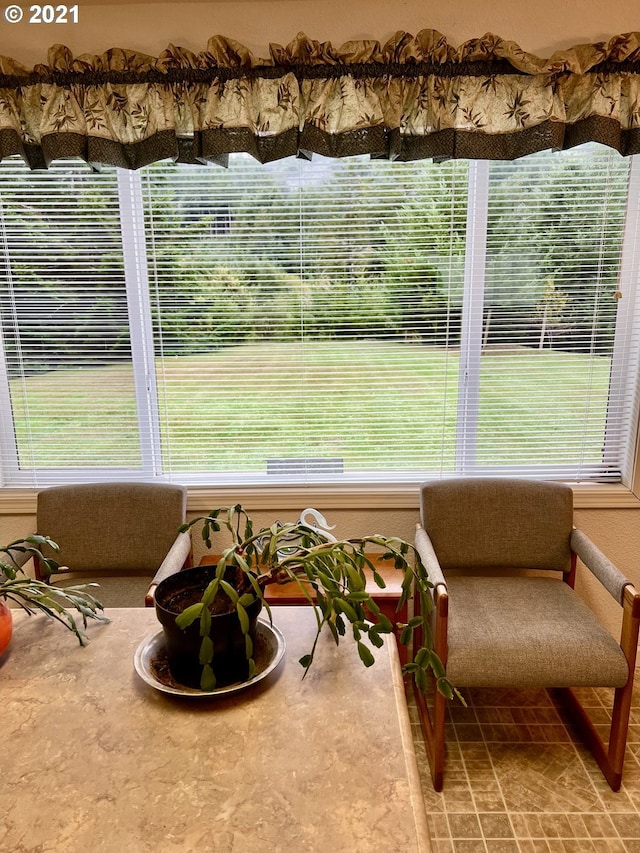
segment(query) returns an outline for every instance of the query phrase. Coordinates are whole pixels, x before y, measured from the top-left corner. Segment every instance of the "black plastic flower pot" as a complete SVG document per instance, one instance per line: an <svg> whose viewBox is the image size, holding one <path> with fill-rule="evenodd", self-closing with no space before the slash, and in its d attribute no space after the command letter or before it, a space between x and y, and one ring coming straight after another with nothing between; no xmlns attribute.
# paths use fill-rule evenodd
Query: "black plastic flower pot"
<svg viewBox="0 0 640 853"><path fill-rule="evenodd" d="M164 630L168 666L174 679L185 686L199 688L202 674L202 666L199 660L201 641L199 619L182 631L175 623L176 616L189 606L200 601L204 591L215 575L216 567L212 565L196 567L179 572L163 580L158 586L155 593L155 603L156 615ZM210 636L213 642L214 654L211 665L216 679L216 688L246 681L249 675L249 666L246 654L246 643L236 611L225 593L219 593L210 608L212 614ZM255 644L256 623L263 603L258 599L246 609L249 619L249 635Z"/></svg>

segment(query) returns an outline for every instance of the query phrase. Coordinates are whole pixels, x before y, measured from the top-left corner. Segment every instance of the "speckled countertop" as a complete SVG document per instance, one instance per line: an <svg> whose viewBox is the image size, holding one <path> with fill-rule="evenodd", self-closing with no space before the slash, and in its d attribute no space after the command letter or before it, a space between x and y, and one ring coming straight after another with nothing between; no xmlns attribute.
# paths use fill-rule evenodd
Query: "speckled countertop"
<svg viewBox="0 0 640 853"><path fill-rule="evenodd" d="M89 625L90 645L82 649L71 634L40 616L17 615L12 645L0 668L0 800L4 819L0 828L0 850L15 853L26 851L73 853L183 853L203 850L218 853L395 853L428 853L430 846L395 644L376 651L376 665L365 670L350 641L336 648L329 637L320 641L314 664L304 682L298 657L310 650L315 624L310 607L274 607L274 621L286 636L286 656L274 674L240 694L212 699L169 697L143 682L133 668L134 651L144 638L159 629L153 610L112 610L110 625Z"/></svg>

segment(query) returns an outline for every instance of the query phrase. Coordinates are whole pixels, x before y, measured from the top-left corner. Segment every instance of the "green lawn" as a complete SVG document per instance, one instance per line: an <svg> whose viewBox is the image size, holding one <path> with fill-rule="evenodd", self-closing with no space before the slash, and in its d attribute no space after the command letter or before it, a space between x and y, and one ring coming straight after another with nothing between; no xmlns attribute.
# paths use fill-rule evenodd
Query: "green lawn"
<svg viewBox="0 0 640 853"><path fill-rule="evenodd" d="M159 403L165 466L174 470L265 471L266 459L288 457L343 457L346 470L451 470L454 465L459 368L457 353L411 344L371 341L248 344L204 355L165 359L157 365L159 387L164 387ZM582 459L597 462L602 444L610 360L558 352L522 349L489 351L482 359L477 458L484 463L502 464L530 462L552 464ZM11 386L20 452L24 464L92 466L102 464L129 466L139 464L135 398L131 365L120 364L107 367L54 371ZM586 417L589 426L586 444L571 437ZM572 446L569 456L558 448Z"/></svg>

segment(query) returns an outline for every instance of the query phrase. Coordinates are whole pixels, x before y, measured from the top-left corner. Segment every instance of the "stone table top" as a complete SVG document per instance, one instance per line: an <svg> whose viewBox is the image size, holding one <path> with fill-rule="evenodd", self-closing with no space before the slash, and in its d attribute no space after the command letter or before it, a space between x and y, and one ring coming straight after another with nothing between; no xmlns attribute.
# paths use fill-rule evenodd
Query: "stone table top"
<svg viewBox="0 0 640 853"><path fill-rule="evenodd" d="M368 853L374 851L424 853L431 850L395 642L375 651L376 663L366 670L349 639L336 648L329 636L320 639L314 663L304 681L298 659L311 649L316 622L310 607L273 607L274 621L286 637L286 654L278 668L262 682L236 694L210 699L168 696L145 683L133 669L133 653L144 638L160 630L153 609L110 610L111 624L89 624L90 645L82 648L68 631L41 616L16 615L12 644L0 667L0 800L4 819L0 827L0 850L15 853L30 851L65 853L194 853L199 850L224 853Z"/></svg>

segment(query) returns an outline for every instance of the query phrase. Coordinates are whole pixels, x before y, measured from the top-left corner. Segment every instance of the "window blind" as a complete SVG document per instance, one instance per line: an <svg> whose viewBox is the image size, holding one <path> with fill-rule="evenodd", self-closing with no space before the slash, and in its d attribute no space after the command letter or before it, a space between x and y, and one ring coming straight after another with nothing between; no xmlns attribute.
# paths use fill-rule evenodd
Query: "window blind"
<svg viewBox="0 0 640 853"><path fill-rule="evenodd" d="M146 170L142 178L150 263L164 465L173 472L215 471L219 476L264 476L270 481L289 478L366 480L429 469L451 470L454 463L458 353L467 192L467 164L454 162L440 167L374 163L364 159L296 161L264 167L241 155L232 162L228 171L159 165Z"/></svg>
<svg viewBox="0 0 640 853"><path fill-rule="evenodd" d="M629 161L597 146L584 146L557 157L549 152L512 163L488 164L487 249L479 365L479 401L475 458L468 461L472 468L489 470L502 468L536 472L544 470L562 478L620 480L622 461L619 427L630 420L637 394L635 370L613 381L612 372L617 320L625 311L632 310L633 295L627 286L626 300L620 300L620 269L624 229L628 211ZM618 330L620 346L637 360L637 338L629 338L621 321Z"/></svg>
<svg viewBox="0 0 640 853"><path fill-rule="evenodd" d="M416 482L429 476L508 474L576 480L630 481L638 417L639 332L638 266L638 165L591 144L561 154L548 152L510 162L389 163L362 158L287 160L263 166L246 155L233 156L228 169L159 163L133 174L110 169L94 175L81 164L57 164L46 173L28 172L17 160L0 164L2 263L0 279L4 365L1 433L4 483L19 484L114 477L167 478L189 483Z"/></svg>
<svg viewBox="0 0 640 853"><path fill-rule="evenodd" d="M126 470L139 467L139 441L122 251L119 205L114 170L93 175L84 164L57 164L47 171L29 173L19 160L2 162L0 188L0 302L5 369L2 406L2 463L5 482L37 484L94 477L99 471Z"/></svg>

